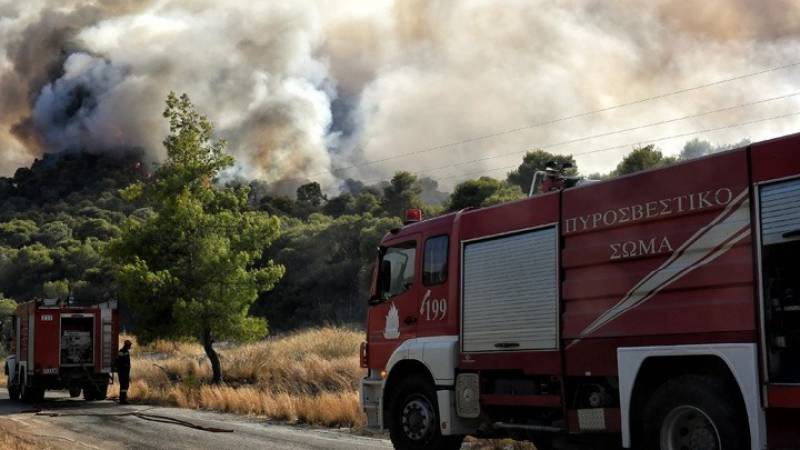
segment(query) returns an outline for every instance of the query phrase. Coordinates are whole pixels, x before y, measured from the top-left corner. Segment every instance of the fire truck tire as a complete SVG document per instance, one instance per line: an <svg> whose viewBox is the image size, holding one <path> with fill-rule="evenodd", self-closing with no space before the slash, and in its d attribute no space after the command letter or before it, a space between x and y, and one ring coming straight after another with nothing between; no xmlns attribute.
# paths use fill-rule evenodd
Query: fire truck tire
<svg viewBox="0 0 800 450"><path fill-rule="evenodd" d="M13 382L13 380L9 378L7 381L7 387L8 393L10 400L14 401L18 401L20 399L20 395L19 386Z"/></svg>
<svg viewBox="0 0 800 450"><path fill-rule="evenodd" d="M70 399L71 398L76 398L80 396L81 394L81 388L79 387L71 387L69 390Z"/></svg>
<svg viewBox="0 0 800 450"><path fill-rule="evenodd" d="M97 401L106 399L107 395L108 383L86 383L83 388L84 400L89 401Z"/></svg>
<svg viewBox="0 0 800 450"><path fill-rule="evenodd" d="M96 391L94 387L90 384L86 384L83 388L83 394L84 400L88 401L92 401L96 400Z"/></svg>
<svg viewBox="0 0 800 450"><path fill-rule="evenodd" d="M30 387L26 386L21 393L21 398L23 402L33 403L42 402L44 399L45 392L44 388Z"/></svg>
<svg viewBox="0 0 800 450"><path fill-rule="evenodd" d="M431 383L423 378L412 376L400 382L391 394L389 422L390 438L396 450L456 450L460 448L463 440L463 436L443 436L440 432L437 400L435 389Z"/></svg>
<svg viewBox="0 0 800 450"><path fill-rule="evenodd" d="M698 375L685 375L673 379L658 388L647 404L643 413L643 428L641 436L644 442L641 448L667 450L675 448L689 450L711 448L730 450L745 450L750 448L749 428L745 412L737 404L735 397L721 380L710 376Z"/></svg>
<svg viewBox="0 0 800 450"><path fill-rule="evenodd" d="M108 384L106 383L99 383L98 386L99 391L97 392L96 399L99 400L104 400L107 398Z"/></svg>

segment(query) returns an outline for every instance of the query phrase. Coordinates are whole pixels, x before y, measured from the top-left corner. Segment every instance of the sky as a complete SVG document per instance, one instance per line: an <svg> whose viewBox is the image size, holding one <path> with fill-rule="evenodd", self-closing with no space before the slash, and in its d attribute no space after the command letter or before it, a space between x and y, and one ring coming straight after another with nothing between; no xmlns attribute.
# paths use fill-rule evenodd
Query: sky
<svg viewBox="0 0 800 450"><path fill-rule="evenodd" d="M347 177L375 183L403 169L436 179L444 190L465 179L486 175L501 178L532 148L575 155L582 173L608 172L636 145L655 143L667 154L677 154L685 142L697 137L721 146L747 139L755 141L800 131L800 35L800 2L785 0L634 1L424 0L303 0L281 1L144 0L124 1L56 0L0 0L0 176L8 176L47 152L117 152L134 147L145 149L148 164L161 161L167 124L161 116L167 92L187 93L202 113L208 115L238 163L230 175L265 180L278 192L291 193L300 183L318 180L329 193L340 189Z"/></svg>

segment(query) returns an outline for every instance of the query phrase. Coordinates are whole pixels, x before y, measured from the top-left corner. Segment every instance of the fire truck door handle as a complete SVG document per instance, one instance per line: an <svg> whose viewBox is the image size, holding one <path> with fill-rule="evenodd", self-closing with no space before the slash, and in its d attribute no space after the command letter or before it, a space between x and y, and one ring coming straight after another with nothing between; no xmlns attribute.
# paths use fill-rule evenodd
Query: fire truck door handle
<svg viewBox="0 0 800 450"><path fill-rule="evenodd" d="M800 229L795 229L797 230L790 231L783 234L783 238L792 238L800 236Z"/></svg>
<svg viewBox="0 0 800 450"><path fill-rule="evenodd" d="M519 343L511 342L500 342L502 343L497 343L493 345L497 348L505 349L512 348L516 348L520 346L520 344Z"/></svg>
<svg viewBox="0 0 800 450"><path fill-rule="evenodd" d="M416 323L418 320L418 318L414 316L408 316L404 319L404 323L407 325L410 325Z"/></svg>

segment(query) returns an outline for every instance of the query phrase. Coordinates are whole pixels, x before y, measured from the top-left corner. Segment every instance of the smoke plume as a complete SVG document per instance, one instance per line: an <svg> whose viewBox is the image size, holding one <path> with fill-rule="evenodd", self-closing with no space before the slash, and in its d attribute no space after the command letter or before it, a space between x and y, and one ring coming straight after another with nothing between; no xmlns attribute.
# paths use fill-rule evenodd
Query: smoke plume
<svg viewBox="0 0 800 450"><path fill-rule="evenodd" d="M797 90L798 66L586 117L479 140L475 138L800 60L800 4L791 0L756 2L744 0L698 2L670 1L531 1L333 0L274 2L191 0L142 0L130 2L91 0L0 0L0 175L7 175L45 153L70 151L111 152L133 147L144 148L151 163L160 161L166 125L160 114L168 91L187 92L201 111L209 115L237 160L236 175L259 178L283 193L312 178L335 191L349 178L371 181L384 179L396 170L412 170L440 181L445 189L466 176L504 175L504 168L518 163L524 150L539 147L562 153L574 153L583 172L608 171L634 143L798 111L800 96L551 148L551 144L780 95ZM668 154L677 153L684 142L696 136L722 144L747 138L757 140L796 130L797 116L657 142ZM429 150L443 144L468 140L464 144ZM599 154L586 151L618 146Z"/></svg>

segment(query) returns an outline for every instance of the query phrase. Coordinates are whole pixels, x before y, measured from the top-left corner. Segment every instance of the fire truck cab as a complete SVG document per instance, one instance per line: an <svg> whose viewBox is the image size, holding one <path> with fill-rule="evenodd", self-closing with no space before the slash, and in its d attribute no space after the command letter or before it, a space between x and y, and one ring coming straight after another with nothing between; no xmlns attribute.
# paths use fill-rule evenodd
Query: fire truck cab
<svg viewBox="0 0 800 450"><path fill-rule="evenodd" d="M411 220L381 241L368 313L367 338L361 349L362 366L369 370L361 385L361 402L371 428L388 429L397 449L456 449L466 434L491 435L500 432L532 438L538 447L590 438L590 449L607 440L612 446L643 449L771 449L800 447L800 244L800 135L791 135L659 169L534 195L527 199L485 208L469 209L422 221Z"/></svg>

